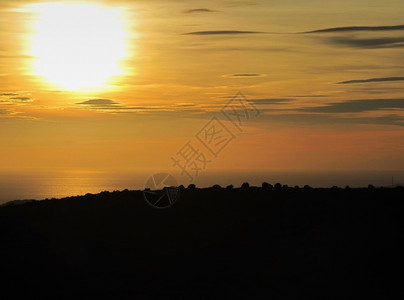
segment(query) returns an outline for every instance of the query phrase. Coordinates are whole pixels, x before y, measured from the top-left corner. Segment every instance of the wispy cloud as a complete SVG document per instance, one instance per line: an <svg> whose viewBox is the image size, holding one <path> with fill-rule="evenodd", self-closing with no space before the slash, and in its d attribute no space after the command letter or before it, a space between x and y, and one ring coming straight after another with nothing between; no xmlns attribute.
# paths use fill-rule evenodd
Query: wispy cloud
<svg viewBox="0 0 404 300"><path fill-rule="evenodd" d="M196 8L198 9L193 9L185 10L184 13L209 13L218 12L218 11L205 8Z"/></svg>
<svg viewBox="0 0 404 300"><path fill-rule="evenodd" d="M177 112L183 111L192 112L200 112L208 110L210 106L199 106L192 103L178 103L171 105L124 105L120 103L110 99L91 99L75 103L83 108L102 111L107 112L134 113L138 112L149 113L172 112L176 111Z"/></svg>
<svg viewBox="0 0 404 300"><path fill-rule="evenodd" d="M120 107L119 103L109 99L92 99L81 102L78 103L76 103L83 106L99 108L113 108Z"/></svg>
<svg viewBox="0 0 404 300"><path fill-rule="evenodd" d="M361 83L380 82L385 82L400 81L404 81L404 77L382 77L380 78L373 78L365 79L353 80L349 80L345 81L337 82L337 84L350 84Z"/></svg>
<svg viewBox="0 0 404 300"><path fill-rule="evenodd" d="M381 110L394 109L404 109L404 98L394 98L392 99L375 99L353 100L349 101L341 102L330 103L323 106L312 107L308 107L300 108L299 111L307 112L320 113L357 113L361 112Z"/></svg>
<svg viewBox="0 0 404 300"><path fill-rule="evenodd" d="M21 105L29 103L34 101L35 100L30 97L26 96L26 93L21 93L21 94L13 92L4 92L0 93L0 102L1 104L10 105Z"/></svg>
<svg viewBox="0 0 404 300"><path fill-rule="evenodd" d="M302 34L319 33L333 33L348 32L369 31L391 31L404 30L404 25L396 25L392 26L355 26L337 27L321 29L311 31L301 32Z"/></svg>
<svg viewBox="0 0 404 300"><path fill-rule="evenodd" d="M212 31L200 31L184 33L183 35L234 35L253 34L260 34L265 32L253 31L248 31L230 30L214 30Z"/></svg>
<svg viewBox="0 0 404 300"><path fill-rule="evenodd" d="M257 105L277 105L289 103L295 100L291 98L268 98L266 99L254 99L248 100L251 102Z"/></svg>
<svg viewBox="0 0 404 300"><path fill-rule="evenodd" d="M251 6L255 6L259 5L259 3L254 1L224 1L223 4L230 7L240 7Z"/></svg>
<svg viewBox="0 0 404 300"><path fill-rule="evenodd" d="M22 97L12 97L8 99L13 100L24 102L32 102L33 100L32 98L28 97L24 97L20 96Z"/></svg>
<svg viewBox="0 0 404 300"><path fill-rule="evenodd" d="M0 108L0 119L11 119L30 120L39 120L39 118L32 116L28 115L24 112L19 112L13 109L10 109Z"/></svg>
<svg viewBox="0 0 404 300"><path fill-rule="evenodd" d="M370 38L366 38L344 37L339 36L335 37L328 38L328 42L332 43L332 44L345 46L357 48L371 49L378 48L391 48L404 47L404 37L386 37Z"/></svg>
<svg viewBox="0 0 404 300"><path fill-rule="evenodd" d="M235 73L233 74L228 74L222 75L222 77L233 78L241 78L258 77L266 77L267 75L268 74L254 73Z"/></svg>
<svg viewBox="0 0 404 300"><path fill-rule="evenodd" d="M264 113L260 118L260 120L266 119L269 122L279 122L285 124L289 123L290 124L301 126L311 125L315 126L334 125L360 124L379 125L389 125L400 126L404 127L404 117L396 114L390 114L382 116L376 117L351 116L327 114L307 113L292 113L272 114L268 114Z"/></svg>
<svg viewBox="0 0 404 300"><path fill-rule="evenodd" d="M366 49L387 48L393 48L404 47L404 36L397 36L397 32L394 36L388 36L389 33L392 34L396 32L404 31L404 25L395 25L393 26L387 25L385 26L351 26L327 28L314 30L310 31L300 32L297 34L321 34L328 43L336 45L349 47ZM362 33L367 35L365 37L352 36L356 33L358 34ZM379 35L383 32L383 36Z"/></svg>
<svg viewBox="0 0 404 300"><path fill-rule="evenodd" d="M0 115L2 116L11 115L13 112L11 110L5 109L0 108Z"/></svg>
<svg viewBox="0 0 404 300"><path fill-rule="evenodd" d="M2 92L1 94L0 92L0 96L18 96L18 94L17 93L9 92Z"/></svg>

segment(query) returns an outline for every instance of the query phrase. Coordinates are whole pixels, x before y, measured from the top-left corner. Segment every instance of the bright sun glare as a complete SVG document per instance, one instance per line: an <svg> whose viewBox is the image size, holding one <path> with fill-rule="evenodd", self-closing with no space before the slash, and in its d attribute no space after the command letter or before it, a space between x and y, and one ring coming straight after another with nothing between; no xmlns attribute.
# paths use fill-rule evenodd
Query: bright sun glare
<svg viewBox="0 0 404 300"><path fill-rule="evenodd" d="M127 41L127 32L123 12L117 8L109 8L101 5L73 3L62 3L42 3L31 6L37 15L34 22L34 32L31 49L31 55L35 57L33 68L34 74L41 76L50 83L62 89L75 91L91 89L102 89L107 88L113 76L121 75L125 73L122 66L124 58L128 56Z"/></svg>

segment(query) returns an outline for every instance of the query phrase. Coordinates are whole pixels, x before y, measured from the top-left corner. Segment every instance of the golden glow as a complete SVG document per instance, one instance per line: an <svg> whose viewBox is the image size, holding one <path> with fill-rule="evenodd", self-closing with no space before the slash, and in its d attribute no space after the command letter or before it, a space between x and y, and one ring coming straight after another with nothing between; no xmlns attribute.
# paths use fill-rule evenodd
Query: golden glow
<svg viewBox="0 0 404 300"><path fill-rule="evenodd" d="M33 11L38 14L34 22L34 28L35 32L32 40L31 55L35 57L33 68L33 74L42 76L50 83L61 89L76 91L82 90L103 89L107 88L113 76L121 75L125 73L122 67L122 60L128 56L127 41L128 36L122 10L115 8L110 8L94 4L64 3L44 3L32 5Z"/></svg>

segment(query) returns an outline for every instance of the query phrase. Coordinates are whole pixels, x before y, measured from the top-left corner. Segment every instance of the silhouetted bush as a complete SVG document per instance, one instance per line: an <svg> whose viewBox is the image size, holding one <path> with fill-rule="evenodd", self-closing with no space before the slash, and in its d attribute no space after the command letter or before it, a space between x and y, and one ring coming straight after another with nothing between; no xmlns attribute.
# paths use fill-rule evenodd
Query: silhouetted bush
<svg viewBox="0 0 404 300"><path fill-rule="evenodd" d="M276 183L274 186L274 188L279 190L279 189L283 188L282 187L281 183Z"/></svg>
<svg viewBox="0 0 404 300"><path fill-rule="evenodd" d="M226 189L233 189L234 187L232 184L227 186L226 185Z"/></svg>
<svg viewBox="0 0 404 300"><path fill-rule="evenodd" d="M187 189L188 189L192 190L196 188L196 185L195 184L192 184L188 185Z"/></svg>

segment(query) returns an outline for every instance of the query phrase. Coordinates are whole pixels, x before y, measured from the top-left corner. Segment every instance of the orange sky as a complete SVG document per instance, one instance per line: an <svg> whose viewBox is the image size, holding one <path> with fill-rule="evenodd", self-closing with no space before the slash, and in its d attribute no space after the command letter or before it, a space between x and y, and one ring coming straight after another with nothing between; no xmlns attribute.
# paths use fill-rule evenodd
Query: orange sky
<svg viewBox="0 0 404 300"><path fill-rule="evenodd" d="M220 171L245 170L253 171L290 170L306 171L359 170L404 170L404 51L403 1L313 1L86 1L86 6L69 0L56 6L48 1L0 1L0 171L52 170L109 171L169 170L181 177L179 170L172 166L172 158L189 140L212 161L205 168ZM194 136L216 115L235 137L215 158ZM237 92L242 92L260 113L243 122L241 133L220 111Z"/></svg>

